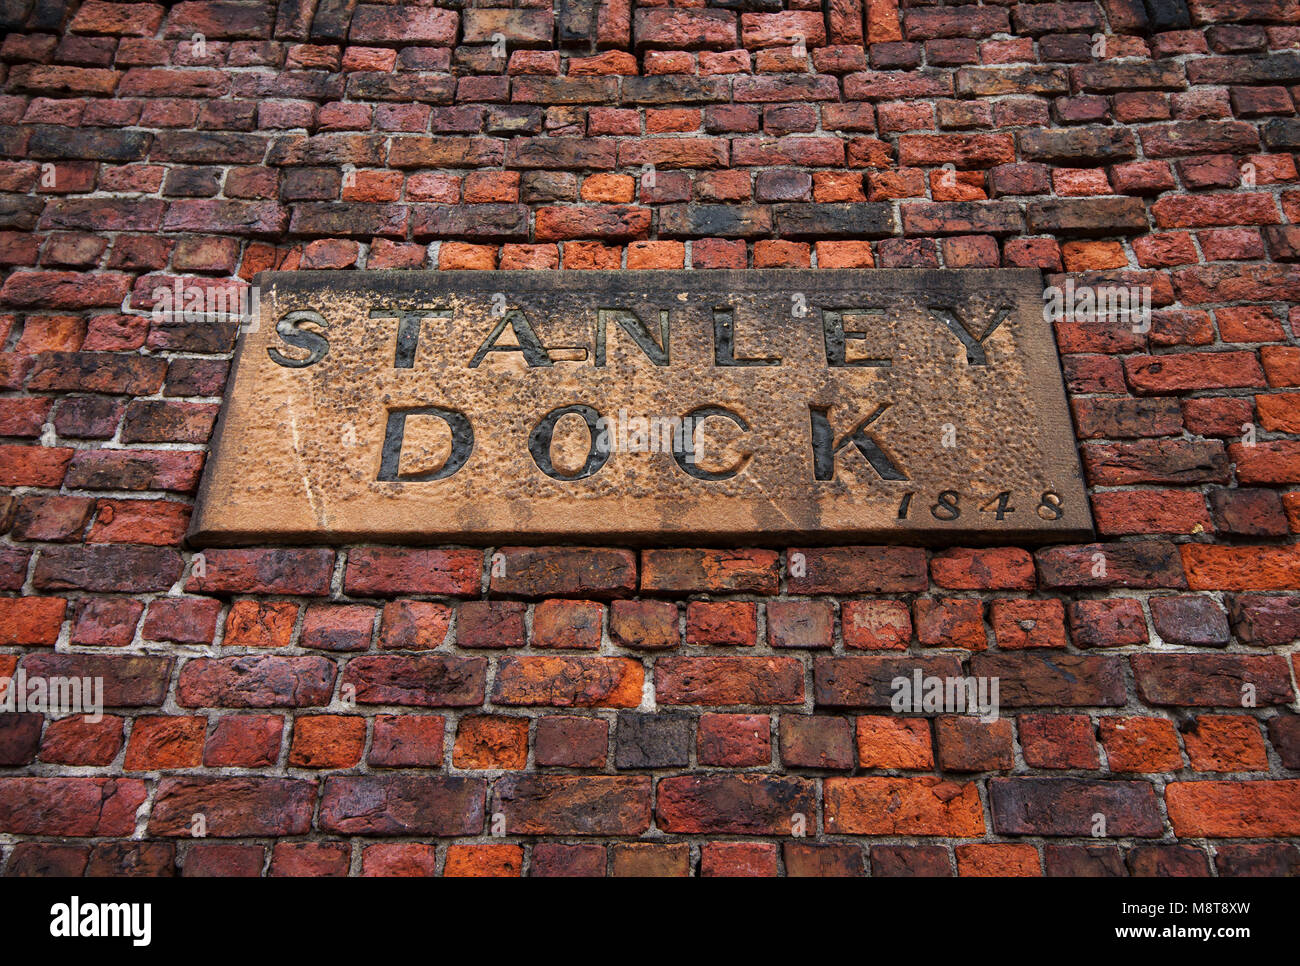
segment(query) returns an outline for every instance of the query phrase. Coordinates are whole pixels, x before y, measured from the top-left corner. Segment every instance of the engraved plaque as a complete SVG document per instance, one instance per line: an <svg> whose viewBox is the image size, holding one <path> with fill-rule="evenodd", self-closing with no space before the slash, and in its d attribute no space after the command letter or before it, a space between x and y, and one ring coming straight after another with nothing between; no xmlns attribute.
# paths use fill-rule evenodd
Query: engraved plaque
<svg viewBox="0 0 1300 966"><path fill-rule="evenodd" d="M241 339L190 535L198 546L262 542L769 542L774 540L928 542L1076 541L1093 535L1052 329L1044 319L1041 275L1035 270L814 270L551 272L271 272L258 276L260 314Z"/></svg>

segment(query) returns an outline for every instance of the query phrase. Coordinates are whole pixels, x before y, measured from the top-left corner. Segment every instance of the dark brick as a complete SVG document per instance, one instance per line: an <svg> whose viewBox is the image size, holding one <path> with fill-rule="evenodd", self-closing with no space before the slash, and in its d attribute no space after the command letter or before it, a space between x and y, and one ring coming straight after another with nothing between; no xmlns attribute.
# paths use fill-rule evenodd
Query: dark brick
<svg viewBox="0 0 1300 966"><path fill-rule="evenodd" d="M1036 552L1035 557L1041 582L1048 588L1095 588L1118 587L1141 588L1183 588L1187 586L1180 556L1173 544L1157 541L1141 541L1132 543L1098 544L1047 549Z"/></svg>
<svg viewBox="0 0 1300 966"><path fill-rule="evenodd" d="M1128 874L1118 848L1113 845L1078 845L1048 844L1043 849L1044 861L1047 877L1122 877Z"/></svg>
<svg viewBox="0 0 1300 966"><path fill-rule="evenodd" d="M883 203L823 203L819 204L782 204L775 207L776 235L787 238L882 238L896 234L897 226L891 205Z"/></svg>
<svg viewBox="0 0 1300 966"><path fill-rule="evenodd" d="M723 834L782 835L791 833L793 815L801 814L810 820L817 813L814 783L809 779L748 773L727 775L685 775L661 779L657 785L656 820L658 826L668 832L688 834Z"/></svg>
<svg viewBox="0 0 1300 966"><path fill-rule="evenodd" d="M855 762L853 730L849 720L838 717L794 715L786 714L780 717L780 748L782 761L789 767L847 770L853 768Z"/></svg>
<svg viewBox="0 0 1300 966"><path fill-rule="evenodd" d="M641 713L625 712L618 715L615 731L615 767L620 768L652 768L687 765L694 740L692 719L687 715L668 713Z"/></svg>
<svg viewBox="0 0 1300 966"><path fill-rule="evenodd" d="M177 687L177 703L184 707L234 707L253 708L318 706L328 704L333 694L336 669L330 660L317 656L290 657L250 655L241 657L197 658L186 661L180 672Z"/></svg>
<svg viewBox="0 0 1300 966"><path fill-rule="evenodd" d="M496 552L501 555L499 568L494 565L490 588L491 593L513 596L538 597L545 596L605 599L630 595L635 592L637 581L636 557L631 551L604 549L503 547Z"/></svg>
<svg viewBox="0 0 1300 966"><path fill-rule="evenodd" d="M349 661L343 672L342 684L354 688L357 702L363 704L385 704L434 707L447 706L475 706L482 703L485 691L486 659L478 657L468 658L442 654L419 654L415 655L378 655L357 657Z"/></svg>
<svg viewBox="0 0 1300 966"><path fill-rule="evenodd" d="M445 776L385 775L381 776L333 776L327 779L321 793L319 824L323 830L348 835L388 836L440 836L479 835L484 829L485 782L481 779Z"/></svg>
<svg viewBox="0 0 1300 966"><path fill-rule="evenodd" d="M873 877L946 877L952 875L950 856L947 847L940 845L872 845L870 851L871 873Z"/></svg>
<svg viewBox="0 0 1300 966"><path fill-rule="evenodd" d="M1198 596L1156 596L1149 599L1154 628L1166 643L1191 646L1225 646L1231 639L1226 615L1217 602L1210 597Z"/></svg>
<svg viewBox="0 0 1300 966"><path fill-rule="evenodd" d="M172 549L105 545L52 547L42 551L32 577L33 585L40 589L76 589L95 592L128 591L136 592L163 591L171 587L181 574L182 564L180 555Z"/></svg>
<svg viewBox="0 0 1300 966"><path fill-rule="evenodd" d="M1294 698L1287 662L1282 656L1182 654L1142 654L1133 656L1132 664L1139 695L1146 704L1163 706L1243 707L1246 695L1254 691L1254 707L1290 703Z"/></svg>
<svg viewBox="0 0 1300 966"><path fill-rule="evenodd" d="M898 677L911 678L918 669L924 677L957 677L961 675L961 665L954 656L921 657L890 657L874 656L816 657L813 668L814 702L819 707L888 708L896 692L891 683Z"/></svg>
<svg viewBox="0 0 1300 966"><path fill-rule="evenodd" d="M1208 877L1210 873L1208 858L1202 849L1185 845L1140 845L1129 850L1125 861L1133 877Z"/></svg>
<svg viewBox="0 0 1300 966"><path fill-rule="evenodd" d="M1234 633L1244 644L1267 647L1288 644L1300 638L1300 598L1288 596L1277 596L1258 594L1232 595L1229 599L1229 609Z"/></svg>
<svg viewBox="0 0 1300 966"><path fill-rule="evenodd" d="M651 826L651 778L638 776L583 776L515 774L505 776L494 783L491 811L505 813L507 833L523 835L639 835Z"/></svg>
<svg viewBox="0 0 1300 966"><path fill-rule="evenodd" d="M1300 874L1300 850L1293 845L1281 843L1241 844L1225 844L1215 845L1215 865L1220 877L1294 877Z"/></svg>
<svg viewBox="0 0 1300 966"><path fill-rule="evenodd" d="M1106 834L1112 836L1159 837L1164 830L1153 788L1149 783L1137 781L1101 781L1067 778L992 778L989 783L989 802L995 828L999 834L1084 837L1092 834L1094 815L1099 813L1106 817Z"/></svg>
<svg viewBox="0 0 1300 966"><path fill-rule="evenodd" d="M609 723L602 718L559 715L548 715L537 720L534 752L537 764L543 766L558 766L580 768L603 768L607 759Z"/></svg>
<svg viewBox="0 0 1300 966"><path fill-rule="evenodd" d="M971 661L971 673L978 677L999 678L999 701L1006 707L1050 706L1122 706L1126 700L1122 661L1118 658L1023 652L1014 654L976 654Z"/></svg>
<svg viewBox="0 0 1300 966"><path fill-rule="evenodd" d="M524 646L526 637L525 622L526 605L516 601L467 601L458 606L456 627L457 645L462 648L503 648Z"/></svg>
<svg viewBox="0 0 1300 966"><path fill-rule="evenodd" d="M786 563L788 589L791 594L847 594L920 592L928 588L928 570L924 551L917 548L863 547L842 548L793 548L787 552ZM795 560L795 553L801 556L802 564ZM800 567L804 570L801 576L795 571Z"/></svg>
<svg viewBox="0 0 1300 966"><path fill-rule="evenodd" d="M806 843L788 841L783 844L783 856L787 875L793 877L852 877L863 876L865 869L861 847L854 844Z"/></svg>

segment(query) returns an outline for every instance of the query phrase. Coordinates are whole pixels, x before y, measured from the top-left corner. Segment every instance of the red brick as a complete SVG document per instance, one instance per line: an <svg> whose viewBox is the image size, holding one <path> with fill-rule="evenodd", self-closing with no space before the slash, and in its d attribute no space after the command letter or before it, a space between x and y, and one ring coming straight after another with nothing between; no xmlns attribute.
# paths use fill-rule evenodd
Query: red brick
<svg viewBox="0 0 1300 966"><path fill-rule="evenodd" d="M1150 356L1133 356L1124 361L1126 377L1138 393L1163 394L1205 389L1239 388L1258 387L1264 384L1264 374L1254 353L1246 352L1221 352L1217 353L1181 353L1174 355Z"/></svg>
<svg viewBox="0 0 1300 966"><path fill-rule="evenodd" d="M134 831L136 811L146 798L145 782L137 779L93 777L0 777L0 829L8 833L26 835L56 835L61 837L130 836Z"/></svg>
<svg viewBox="0 0 1300 966"><path fill-rule="evenodd" d="M289 752L289 765L308 768L346 768L359 764L366 733L365 719L357 716L337 715L315 715L296 718L294 724L293 737Z"/></svg>
<svg viewBox="0 0 1300 966"><path fill-rule="evenodd" d="M435 715L377 715L374 720L374 734L368 760L370 765L380 767L439 767L443 760L444 728L445 718Z"/></svg>
<svg viewBox="0 0 1300 966"><path fill-rule="evenodd" d="M1076 646L1083 648L1134 645L1145 644L1148 639L1145 619L1140 603L1136 600L1120 598L1112 600L1084 600L1072 602L1069 607L1070 626L1071 636Z"/></svg>
<svg viewBox="0 0 1300 966"><path fill-rule="evenodd" d="M778 585L778 556L775 552L758 550L704 550L653 549L642 551L641 589L646 592L679 593L722 592L774 594Z"/></svg>
<svg viewBox="0 0 1300 966"><path fill-rule="evenodd" d="M100 722L91 723L79 714L48 722L41 740L39 756L41 761L65 765L108 766L114 762L123 745L124 718L108 714Z"/></svg>
<svg viewBox="0 0 1300 966"><path fill-rule="evenodd" d="M90 543L130 543L157 546L176 546L184 536L189 524L191 509L188 505L167 500L98 500L96 506L96 517L85 540Z"/></svg>
<svg viewBox="0 0 1300 966"><path fill-rule="evenodd" d="M945 781L935 777L904 778L894 777L837 778L825 780L825 822L828 833L857 835L903 835L965 837L982 836L985 829L979 793L976 784Z"/></svg>
<svg viewBox="0 0 1300 966"><path fill-rule="evenodd" d="M618 877L684 877L689 875L689 847L685 844L631 843L616 843L611 848L611 863L612 875Z"/></svg>
<svg viewBox="0 0 1300 966"><path fill-rule="evenodd" d="M624 601L619 599L611 605L609 628L611 640L621 646L641 650L656 650L676 647L680 643L679 618L677 604L665 601L643 600Z"/></svg>
<svg viewBox="0 0 1300 966"><path fill-rule="evenodd" d="M700 716L697 737L697 756L700 764L736 767L769 764L772 758L769 717L764 715L707 713Z"/></svg>
<svg viewBox="0 0 1300 966"><path fill-rule="evenodd" d="M365 650L369 647L376 616L375 608L357 605L311 604L306 609L300 635L299 645L305 648L332 651L346 651Z"/></svg>
<svg viewBox="0 0 1300 966"><path fill-rule="evenodd" d="M157 598L150 603L141 635L147 640L159 640L185 644L198 644L211 643L215 635L221 605L219 601L206 598Z"/></svg>
<svg viewBox="0 0 1300 966"><path fill-rule="evenodd" d="M492 699L494 703L516 706L589 707L638 707L641 702L643 670L639 662L624 658L586 657L527 657L502 658L499 664Z"/></svg>
<svg viewBox="0 0 1300 966"><path fill-rule="evenodd" d="M841 548L792 549L787 552L786 565L789 592L793 594L833 594L900 593L923 591L928 587L928 573L924 551L917 548L851 547Z"/></svg>
<svg viewBox="0 0 1300 966"><path fill-rule="evenodd" d="M539 602L534 608L532 620L531 646L545 648L566 648L594 650L600 647L604 607L599 603L590 601L549 600Z"/></svg>
<svg viewBox="0 0 1300 966"><path fill-rule="evenodd" d="M672 657L659 658L654 669L655 690L659 704L722 706L734 705L797 704L803 701L803 666L797 659L782 657Z"/></svg>
<svg viewBox="0 0 1300 966"><path fill-rule="evenodd" d="M779 875L776 843L710 842L702 845L700 875L707 877L729 876L734 877L769 877Z"/></svg>
<svg viewBox="0 0 1300 966"><path fill-rule="evenodd" d="M1184 766L1175 728L1169 720L1151 717L1136 717L1116 718L1106 717L1101 719L1100 738L1107 755L1109 769L1114 772L1135 772L1150 773L1176 771Z"/></svg>
<svg viewBox="0 0 1300 966"><path fill-rule="evenodd" d="M1166 787L1166 802L1175 835L1185 838L1196 837L1228 838L1245 837L1292 837L1300 827L1300 780L1245 782L1229 781L1173 782Z"/></svg>
<svg viewBox="0 0 1300 966"><path fill-rule="evenodd" d="M859 649L905 649L912 637L912 625L910 612L905 602L892 600L855 600L842 602L841 607L842 634L845 647Z"/></svg>
<svg viewBox="0 0 1300 966"><path fill-rule="evenodd" d="M327 548L303 550L237 550L211 549L203 552L204 564L202 574L194 569L185 587L192 592L276 594L323 596L327 594L334 566L334 552Z"/></svg>
<svg viewBox="0 0 1300 966"><path fill-rule="evenodd" d="M526 718L490 716L466 716L459 721L453 753L453 764L460 769L499 769L516 770L524 767L527 759L529 722Z"/></svg>
<svg viewBox="0 0 1300 966"><path fill-rule="evenodd" d="M456 622L457 646L468 649L522 647L526 640L525 617L526 606L518 601L466 601L458 606Z"/></svg>
<svg viewBox="0 0 1300 966"><path fill-rule="evenodd" d="M383 649L423 650L438 648L446 641L452 618L452 609L447 605L434 602L400 600L386 603L383 608L377 645Z"/></svg>
<svg viewBox="0 0 1300 966"><path fill-rule="evenodd" d="M958 844L955 848L959 876L1031 877L1043 875L1038 853L1034 846L1026 844L984 843Z"/></svg>
<svg viewBox="0 0 1300 966"><path fill-rule="evenodd" d="M1179 548L1188 577L1188 586L1198 590L1262 590L1293 589L1300 584L1300 551L1292 547L1278 547L1218 546L1198 544L1188 544Z"/></svg>
<svg viewBox="0 0 1300 966"><path fill-rule="evenodd" d="M1060 600L1025 600L1000 599L992 601L990 617L997 646L1003 649L1030 647L1045 647L1064 648L1067 643L1064 624L1064 609Z"/></svg>
<svg viewBox="0 0 1300 966"><path fill-rule="evenodd" d="M83 646L124 647L132 643L139 619L144 610L144 603L124 598L82 598L76 605L70 643Z"/></svg>
<svg viewBox="0 0 1300 966"><path fill-rule="evenodd" d="M234 766L251 768L273 766L278 762L284 721L281 716L266 714L232 714L219 717L203 748L203 764L208 767Z"/></svg>
<svg viewBox="0 0 1300 966"><path fill-rule="evenodd" d="M861 716L856 719L856 744L859 767L874 769L927 770L934 768L934 760L929 723L926 719L883 716Z"/></svg>
<svg viewBox="0 0 1300 966"><path fill-rule="evenodd" d="M377 843L364 845L362 856L361 875L367 877L433 877L436 873L436 846L413 843Z"/></svg>
<svg viewBox="0 0 1300 966"><path fill-rule="evenodd" d="M599 768L605 765L608 747L608 722L599 718L555 715L541 718L537 723L535 753L537 764L581 768Z"/></svg>
<svg viewBox="0 0 1300 966"><path fill-rule="evenodd" d="M229 878L233 877L256 878L261 876L266 853L262 846L221 843L199 843L190 848L182 870L185 877L216 877Z"/></svg>
<svg viewBox="0 0 1300 966"><path fill-rule="evenodd" d="M686 623L686 638L688 644L731 646L753 645L756 641L757 627L757 608L754 603L741 601L692 601L687 604Z"/></svg>
<svg viewBox="0 0 1300 966"><path fill-rule="evenodd" d="M0 485L20 486L57 487L63 482L66 469L74 454L75 450L59 447L39 447L19 445L0 445Z"/></svg>
<svg viewBox="0 0 1300 966"><path fill-rule="evenodd" d="M637 585L636 557L631 551L554 548L501 547L493 557L490 589L492 593L507 595L573 597L601 599L631 595Z"/></svg>
<svg viewBox="0 0 1300 966"><path fill-rule="evenodd" d="M286 647L290 644L299 608L297 604L289 601L267 601L239 600L232 604L226 620L224 644L231 647Z"/></svg>
<svg viewBox="0 0 1300 966"><path fill-rule="evenodd" d="M914 603L915 619L918 639L922 646L939 647L962 647L974 650L981 650L987 647L987 636L983 621L983 603L978 599L955 598L919 598Z"/></svg>
<svg viewBox="0 0 1300 966"><path fill-rule="evenodd" d="M65 613L67 601L62 598L24 597L20 598L0 598L0 643L9 646L53 646L58 639Z"/></svg>
<svg viewBox="0 0 1300 966"><path fill-rule="evenodd" d="M1100 764L1092 722L1086 715L1064 714L1025 714L1018 717L1017 722L1022 753L1029 767L1059 769L1096 769Z"/></svg>
<svg viewBox="0 0 1300 966"><path fill-rule="evenodd" d="M1014 764L1011 722L1005 718L987 722L972 717L956 716L943 716L935 721L935 738L940 769L949 772L973 772L1010 770Z"/></svg>
<svg viewBox="0 0 1300 966"><path fill-rule="evenodd" d="M530 875L541 877L600 877L606 874L606 853L604 845L594 844L571 845L556 843L540 843L531 850Z"/></svg>
<svg viewBox="0 0 1300 966"><path fill-rule="evenodd" d="M1183 739L1192 768L1198 771L1224 772L1267 771L1269 766L1265 746L1257 719L1244 715L1200 715L1188 722L1182 729Z"/></svg>
<svg viewBox="0 0 1300 966"><path fill-rule="evenodd" d="M424 550L373 547L350 551L344 579L345 593L356 596L391 596L416 593L455 596L476 596L479 592L482 569L482 552L473 550Z"/></svg>
<svg viewBox="0 0 1300 966"><path fill-rule="evenodd" d="M523 847L516 844L499 843L487 844L457 844L448 847L443 875L449 877L517 877L522 874L523 858Z"/></svg>
<svg viewBox="0 0 1300 966"><path fill-rule="evenodd" d="M161 769L197 767L201 762L207 723L207 718L200 717L150 716L135 719L129 741L124 766L127 771L145 771Z"/></svg>

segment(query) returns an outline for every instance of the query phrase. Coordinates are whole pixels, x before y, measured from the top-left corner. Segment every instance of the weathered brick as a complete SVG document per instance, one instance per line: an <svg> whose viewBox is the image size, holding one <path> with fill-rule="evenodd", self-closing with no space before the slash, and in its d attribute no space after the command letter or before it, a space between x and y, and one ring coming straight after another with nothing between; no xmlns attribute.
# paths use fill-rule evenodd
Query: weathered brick
<svg viewBox="0 0 1300 966"><path fill-rule="evenodd" d="M358 776L330 776L322 786L318 823L324 831L350 835L389 836L452 836L481 834L484 824L485 782L481 779L447 776L402 775Z"/></svg>
<svg viewBox="0 0 1300 966"><path fill-rule="evenodd" d="M492 593L514 596L547 596L604 599L631 595L637 587L636 557L631 551L590 549L503 547L494 556L490 588Z"/></svg>
<svg viewBox="0 0 1300 966"><path fill-rule="evenodd" d="M300 835L309 829L316 790L315 782L292 779L249 776L233 778L180 777L161 779L149 822L149 834L175 837L192 835L193 815L203 814L208 836L229 837Z"/></svg>
<svg viewBox="0 0 1300 966"><path fill-rule="evenodd" d="M953 656L919 657L873 656L815 657L813 668L814 703L819 707L840 708L889 708L897 692L893 685L895 678L905 678L910 682L918 672L923 677L955 678L961 675L961 664Z"/></svg>
<svg viewBox="0 0 1300 966"><path fill-rule="evenodd" d="M1294 697L1286 660L1280 656L1181 654L1142 654L1133 656L1132 664L1139 695L1147 704L1159 706L1249 707L1289 703Z"/></svg>
<svg viewBox="0 0 1300 966"><path fill-rule="evenodd" d="M794 549L787 551L786 566L789 591L794 594L831 594L898 593L924 591L928 585L928 573L924 551L915 548L854 547Z"/></svg>
<svg viewBox="0 0 1300 966"><path fill-rule="evenodd" d="M771 594L776 593L779 578L777 554L773 551L753 550L705 550L649 549L641 552L641 588L643 592L672 594L702 592L725 592Z"/></svg>
<svg viewBox="0 0 1300 966"><path fill-rule="evenodd" d="M356 596L387 596L416 593L455 596L475 596L479 592L482 570L482 552L473 550L438 550L374 547L350 550L344 577L344 592Z"/></svg>
<svg viewBox="0 0 1300 966"><path fill-rule="evenodd" d="M492 694L493 703L517 706L588 707L635 707L640 704L643 673L640 663L627 658L526 656L502 658L499 664Z"/></svg>
<svg viewBox="0 0 1300 966"><path fill-rule="evenodd" d="M839 834L971 837L983 835L985 828L979 793L976 784L952 782L929 776L916 778L885 777L829 778L824 781L826 830Z"/></svg>
<svg viewBox="0 0 1300 966"><path fill-rule="evenodd" d="M1300 826L1300 780L1242 782L1229 781L1173 782L1166 787L1166 803L1174 833L1179 836L1224 838L1247 837L1293 837Z"/></svg>
<svg viewBox="0 0 1300 966"><path fill-rule="evenodd" d="M1158 837L1163 831L1153 789L1149 783L1136 781L1094 781L1086 779L1023 777L991 779L989 785L990 806L995 828L999 833L1011 835L1085 836L1091 834L1096 813L1105 816L1107 835L1143 837Z"/></svg>
<svg viewBox="0 0 1300 966"><path fill-rule="evenodd" d="M190 659L182 666L177 685L177 703L186 707L220 706L231 707L298 707L328 704L332 695L336 670L332 662L320 657L288 657L251 655L240 657Z"/></svg>
<svg viewBox="0 0 1300 966"><path fill-rule="evenodd" d="M654 671L655 691L660 704L718 706L776 704L797 704L803 701L803 665L793 657L688 657L668 656L657 660Z"/></svg>
<svg viewBox="0 0 1300 966"><path fill-rule="evenodd" d="M493 784L491 811L505 814L507 833L523 835L639 835L649 828L651 817L651 781L649 777L540 775L521 774L502 777Z"/></svg>
<svg viewBox="0 0 1300 966"><path fill-rule="evenodd" d="M780 718L780 750L783 763L788 767L848 770L855 764L853 731L849 721L844 718L824 716L784 714Z"/></svg>
<svg viewBox="0 0 1300 966"><path fill-rule="evenodd" d="M623 769L688 766L691 746L694 740L691 717L682 714L621 712L615 727L614 752L615 767ZM603 745L600 754L603 761Z"/></svg>
<svg viewBox="0 0 1300 966"><path fill-rule="evenodd" d="M658 783L655 815L657 824L666 831L678 833L695 833L760 835L780 835L789 833L796 813L810 820L816 811L815 789L812 780L792 777L751 774L731 775L687 775L664 778Z"/></svg>
<svg viewBox="0 0 1300 966"><path fill-rule="evenodd" d="M1122 706L1125 702L1125 686L1121 659L1111 657L1077 656L1031 650L1013 654L981 653L972 658L970 668L972 675L999 679L1000 703L1008 707L1043 706Z"/></svg>
<svg viewBox="0 0 1300 966"><path fill-rule="evenodd" d="M145 782L134 779L91 777L0 777L0 829L11 834L52 835L71 837L108 836L130 837L134 830L136 811L146 798Z"/></svg>

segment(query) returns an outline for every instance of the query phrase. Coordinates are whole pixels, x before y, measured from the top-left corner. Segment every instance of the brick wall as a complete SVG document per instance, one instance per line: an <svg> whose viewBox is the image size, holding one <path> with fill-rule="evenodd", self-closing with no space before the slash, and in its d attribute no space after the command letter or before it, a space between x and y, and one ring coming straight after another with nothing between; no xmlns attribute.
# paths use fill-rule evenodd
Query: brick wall
<svg viewBox="0 0 1300 966"><path fill-rule="evenodd" d="M713 6L608 0L473 7L296 2L112 3L5 0L0 72L0 435L0 675L102 677L108 710L102 722L25 712L0 715L0 864L7 874L1084 874L1286 874L1300 870L1300 717L1295 713L1300 627L1300 306L1300 7L1292 0L1167 0L939 5L921 0L733 0ZM724 267L1039 266L1050 280L1150 286L1155 308L1149 332L1113 322L1056 325L1100 544L992 549L257 548L206 552L201 569L181 543L235 341L233 326L153 321L149 293L177 277L208 284L276 268L718 268ZM891 713L889 682L914 670L998 678L1002 717Z"/></svg>

